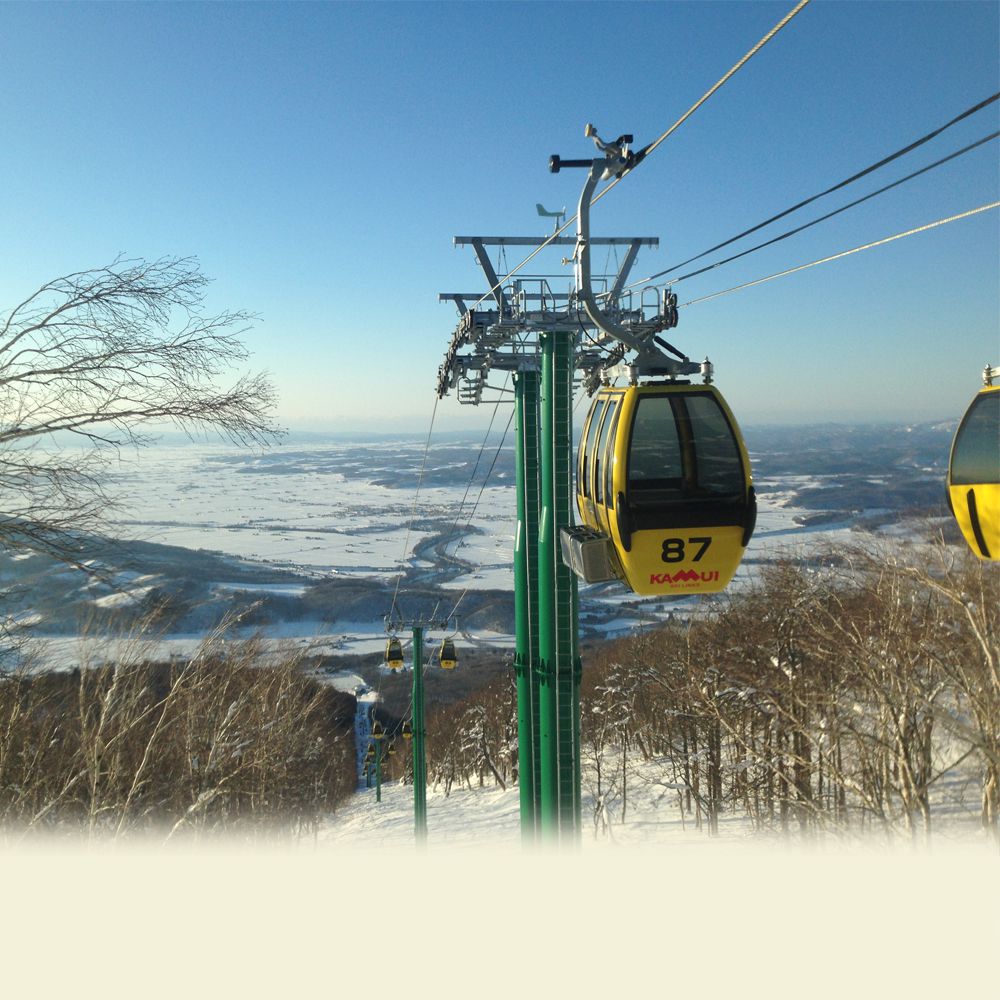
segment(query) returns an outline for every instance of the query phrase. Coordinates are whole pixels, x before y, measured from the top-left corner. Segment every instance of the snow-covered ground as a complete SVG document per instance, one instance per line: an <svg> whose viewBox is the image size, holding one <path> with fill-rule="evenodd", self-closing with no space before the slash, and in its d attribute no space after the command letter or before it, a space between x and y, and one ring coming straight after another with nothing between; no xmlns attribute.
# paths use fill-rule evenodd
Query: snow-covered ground
<svg viewBox="0 0 1000 1000"><path fill-rule="evenodd" d="M718 836L710 837L706 827L680 809L676 790L665 785L655 764L631 762L624 819L620 797L608 800L607 809L597 812L585 765L582 795L582 834L578 848L588 854L595 851L690 847L712 844L786 848L802 841L793 829L787 838L755 831L748 818L721 815ZM427 789L428 849L449 851L457 847L515 849L522 845L518 786L505 789L492 785L471 788L456 784L447 796L442 787ZM391 781L382 785L382 802L375 802L375 792L361 785L352 799L326 822L318 835L321 843L367 848L409 849L413 844L413 786ZM964 789L962 802L955 799L956 789L938 786L934 793L939 797L931 840L936 849L953 849L984 844L974 800L978 786L955 779ZM828 849L858 843L871 835L833 830L816 836ZM891 838L898 844L901 836L898 832Z"/></svg>
<svg viewBox="0 0 1000 1000"><path fill-rule="evenodd" d="M380 805L362 789L313 836L269 844L210 843L166 848L33 843L3 847L4 897L0 926L5 994L28 997L115 996L275 997L400 991L435 997L611 997L692 995L699 997L959 998L997 995L996 944L1000 937L1000 859L967 822L943 826L929 847L849 842L831 835L807 845L756 836L745 822L723 821L715 839L679 815L673 800L633 790L625 823L613 808L599 832L587 798L580 843L557 853L522 845L517 789L428 790L428 843L414 847L411 788L387 783ZM454 523L476 528L447 552L475 566L449 580L450 588L510 588L514 498L509 486L485 489L472 516L461 486L413 489L395 489L333 470L348 446L320 444L274 452L266 463L222 460L234 453L214 444L151 449L125 478L133 500L120 525L132 536L192 548L201 547L314 575L335 574L392 579L404 560L431 566L413 553L418 543ZM762 488L758 524L736 587L777 553L812 553L821 544L858 540L845 523L796 524L795 491L811 484L807 476L757 483ZM376 652L384 646L382 622L300 622L268 626L273 642L335 651ZM158 638L159 653L190 656L201 634ZM73 664L79 639L44 639L59 662ZM592 601L614 609L629 595L583 593L582 610ZM121 592L139 599L147 581L137 576L122 579ZM296 596L296 582L260 586L261 593ZM627 632L638 619L624 613L604 629ZM333 683L352 692L362 683L357 675L341 675ZM509 646L510 636L475 633L475 639ZM650 622L671 612L646 602ZM380 476L392 474L388 448ZM217 587L245 589L220 576Z"/></svg>
<svg viewBox="0 0 1000 1000"><path fill-rule="evenodd" d="M365 473L391 479L392 464L399 452L416 448L410 441L387 447L383 467L352 471L351 477L333 469L350 466L350 457L357 444L317 442L305 449L300 445L278 445L258 459L230 446L193 444L153 447L115 473L116 487L127 492L127 504L117 521L123 531L149 541L195 549L202 548L311 573L355 573L362 576L388 578L397 573L405 551L409 555L430 532L408 527L412 517L439 519L442 525L467 522L476 494L460 509L465 486L424 488L414 509L414 491L368 482ZM487 533L487 541L475 542L474 558L485 556L496 561L497 540L513 538L512 516L505 498L513 495L510 489L494 488L485 490L471 524Z"/></svg>
<svg viewBox="0 0 1000 1000"><path fill-rule="evenodd" d="M203 548L313 574L332 573L388 578L398 573L402 562L420 563L413 552L431 532L406 526L412 522L473 529L448 545L447 553L473 565L469 572L460 571L443 585L453 589L512 589L512 559L516 517L511 484L467 491L465 480L446 486L395 489L329 470L331 465L347 464L354 444L310 443L306 457L301 446L279 446L269 451L267 463L239 459L240 452L222 445L190 445L149 449L136 464L124 466L115 477L130 499L119 523L124 532L148 540L195 549ZM849 535L849 524L800 525L793 519L804 512L792 504L796 491L814 484L816 477L786 477L779 481L762 481L757 527L739 574L746 577L755 559L765 558L777 548L806 549L818 541L843 542ZM370 470L370 475L385 474L399 454L411 454L419 445L406 441L386 449L385 467Z"/></svg>
<svg viewBox="0 0 1000 1000"><path fill-rule="evenodd" d="M260 455L219 444L158 445L123 463L113 474L113 490L126 494L118 526L124 536L224 554L261 565L261 580L234 581L224 563L217 565L218 579L200 580L221 597L236 590L260 597L298 599L311 579L355 577L392 583L405 566L433 572L439 586L457 592L513 588L514 492L507 477L483 488L478 482L469 490L465 472L448 485L449 461L475 454L475 448L431 447L428 483L416 494L414 469L419 469L423 443L412 440L363 444L325 439L277 446ZM796 507L797 493L821 484L816 475L758 478L760 494L757 527L731 588L738 592L775 556L814 556L820 548L856 544L859 538L846 521L821 522L823 512ZM685 617L705 605L696 598L669 602L639 601L618 584L581 587L581 623L609 638L673 616ZM273 620L262 629L274 649L348 654L378 652L384 642L383 618L334 624L296 615L289 621ZM136 605L163 579L122 570L110 590L81 575L77 591L99 611ZM62 635L37 638L38 663L63 670L106 653ZM184 657L193 653L201 634L174 633L158 637L150 655ZM478 630L462 638L493 648L510 649L513 636ZM443 553L420 547L424 541L452 533ZM302 580L268 581L269 567L290 571ZM907 540L907 529L894 524L885 532L901 542ZM75 587L74 571L66 570L65 586Z"/></svg>

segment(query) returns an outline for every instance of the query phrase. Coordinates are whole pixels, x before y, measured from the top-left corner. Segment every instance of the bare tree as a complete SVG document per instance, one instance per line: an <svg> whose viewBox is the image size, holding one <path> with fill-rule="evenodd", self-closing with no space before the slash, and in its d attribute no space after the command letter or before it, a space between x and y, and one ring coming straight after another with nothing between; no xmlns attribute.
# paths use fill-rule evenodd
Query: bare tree
<svg viewBox="0 0 1000 1000"><path fill-rule="evenodd" d="M232 442L264 443L280 433L269 417L276 397L267 376L234 372L249 356L239 338L254 321L250 314L238 311L208 314L202 309L208 281L192 258L149 261L118 258L107 267L73 273L48 282L0 318L0 545L9 548L35 548L68 560L79 561L79 533L104 528L114 498L108 494L102 474L119 449L149 444L157 425L216 432ZM232 381L228 388L218 386L225 377Z"/></svg>

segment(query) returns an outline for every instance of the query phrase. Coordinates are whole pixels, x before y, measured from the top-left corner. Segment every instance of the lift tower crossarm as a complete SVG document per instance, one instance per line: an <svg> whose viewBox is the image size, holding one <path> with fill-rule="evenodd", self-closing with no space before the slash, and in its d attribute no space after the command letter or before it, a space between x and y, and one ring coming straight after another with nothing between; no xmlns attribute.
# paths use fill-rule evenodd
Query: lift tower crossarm
<svg viewBox="0 0 1000 1000"><path fill-rule="evenodd" d="M485 248L484 240L474 237L469 241L475 250L478 262L486 277L490 288L499 308L501 317L509 315L511 310L502 289L500 281L493 267Z"/></svg>
<svg viewBox="0 0 1000 1000"><path fill-rule="evenodd" d="M511 274L499 276L485 253L489 247L542 247L551 244L576 247L576 237L494 236L457 236L452 239L456 246L473 246L490 288L485 294L453 291L439 293L438 300L454 303L460 317L437 375L437 394L439 399L458 387L460 403L480 403L490 370L518 370L523 364L536 365L540 349L538 338L543 332L578 335L592 329L575 289L566 292L550 290L547 279L553 275L527 275L510 282ZM617 304L640 248L658 248L659 237L592 237L591 245L626 248L616 274L604 276L609 290L600 296ZM576 367L595 375L609 355L577 344ZM598 329L590 338L590 348L597 348L607 335ZM609 360L621 360L617 350Z"/></svg>

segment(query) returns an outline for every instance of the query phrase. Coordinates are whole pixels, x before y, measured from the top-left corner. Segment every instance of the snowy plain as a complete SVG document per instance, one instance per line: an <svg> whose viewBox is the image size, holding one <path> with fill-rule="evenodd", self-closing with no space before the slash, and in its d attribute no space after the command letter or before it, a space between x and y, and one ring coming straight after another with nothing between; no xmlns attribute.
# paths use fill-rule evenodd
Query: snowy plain
<svg viewBox="0 0 1000 1000"><path fill-rule="evenodd" d="M477 444L449 442L429 449L424 483L416 490L424 443L411 437L371 442L323 439L277 445L259 454L219 443L161 444L124 459L109 475L109 488L123 499L112 524L122 538L217 553L246 566L292 574L282 582L235 582L222 576L209 582L217 595L240 592L247 597L300 597L310 583L322 579L376 581L392 587L403 573L428 578L460 600L464 591L513 590L513 549L516 526L515 497L509 470L486 480L484 463L471 478L468 469ZM731 589L737 590L777 554L800 555L856 539L849 521L801 524L803 510L795 505L797 491L817 486L815 475L757 480L760 493L757 527ZM376 653L385 642L382 617L329 624L307 616L270 622L260 630L278 654L292 649L321 655ZM639 601L616 584L581 587L582 629L607 637L622 635L664 619L698 612L699 600ZM79 641L71 635L42 635L34 642L39 661L51 669L65 669L115 655L116 639ZM159 581L149 573L118 571L113 592L92 591L91 605L102 610L138 605ZM159 635L148 647L150 654L165 658L190 656L202 633L177 631ZM463 641L498 650L512 649L513 635L462 626ZM90 593L94 584L80 573L79 593Z"/></svg>
<svg viewBox="0 0 1000 1000"><path fill-rule="evenodd" d="M432 446L427 485L415 488L423 443L405 439L367 444L321 440L308 444L279 445L258 456L228 446L193 443L156 447L121 465L112 478L112 487L125 498L115 525L122 536L195 550L204 549L256 565L292 572L303 582L248 584L214 580L215 591L295 596L312 580L354 578L392 583L404 572L435 573L437 585L452 592L513 589L513 550L516 521L514 492L509 474L485 483L482 469L470 482L467 470L449 478L447 466L434 467ZM816 485L816 476L761 480L757 527L733 586L743 586L761 566L780 554L810 554L820 545L837 545L853 539L850 521L803 525L795 491ZM698 601L637 602L620 585L581 587L581 619L585 628L596 613L602 635L622 634L677 613L686 614ZM384 636L382 620L338 623L336 630L305 620L270 624L264 631L273 640L313 645L318 652L376 652ZM117 593L94 598L97 607L139 602L149 589L149 579L123 574ZM159 640L164 654L184 655L190 650L192 635L168 635ZM478 629L466 638L486 646L509 648L513 637ZM45 640L54 660L69 661L71 644L62 638ZM429 551L420 547L436 540L440 547ZM609 620L608 609L620 609L620 615ZM453 458L454 443L442 447Z"/></svg>
<svg viewBox="0 0 1000 1000"><path fill-rule="evenodd" d="M446 551L474 565L443 584L451 589L510 589L513 585L512 555L516 521L513 484L483 486L479 478L471 491L461 478L452 485L399 489L371 482L372 478L392 479L401 457L416 465L422 445L407 439L383 443L384 467L360 469L352 459L355 443L317 442L309 446L310 461L303 459L301 445L277 446L266 452L267 462L224 445L157 446L123 467L115 476L115 487L124 491L128 504L117 522L122 531L156 542L194 549L205 548L302 572L394 578L404 563L417 562L415 548L432 533L416 525L455 526L461 533ZM819 484L816 476L803 476L757 481L760 497L757 527L740 572L746 576L752 563L780 546L810 545L817 534L835 544L847 536L849 523L807 527L794 521L803 512L793 504L796 491Z"/></svg>

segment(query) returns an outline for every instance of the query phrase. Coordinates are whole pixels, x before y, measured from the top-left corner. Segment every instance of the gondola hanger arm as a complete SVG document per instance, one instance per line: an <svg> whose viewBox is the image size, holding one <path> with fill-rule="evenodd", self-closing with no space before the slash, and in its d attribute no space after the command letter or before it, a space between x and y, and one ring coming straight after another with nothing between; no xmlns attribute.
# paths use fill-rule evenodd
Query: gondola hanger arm
<svg viewBox="0 0 1000 1000"><path fill-rule="evenodd" d="M625 133L612 142L602 141L592 124L585 126L585 135L593 140L603 156L588 160L563 160L554 154L550 159L550 170L557 173L564 167L587 168L588 174L579 199L577 217L577 238L574 257L577 296L591 322L605 335L624 344L637 355L634 364L640 369L673 375L698 373L702 367L681 354L681 361L670 358L656 343L655 332L674 324L661 317L649 329L638 332L629 329L600 307L593 291L590 252L590 209L594 192L599 181L621 176L636 164L636 156L628 149L634 137Z"/></svg>

